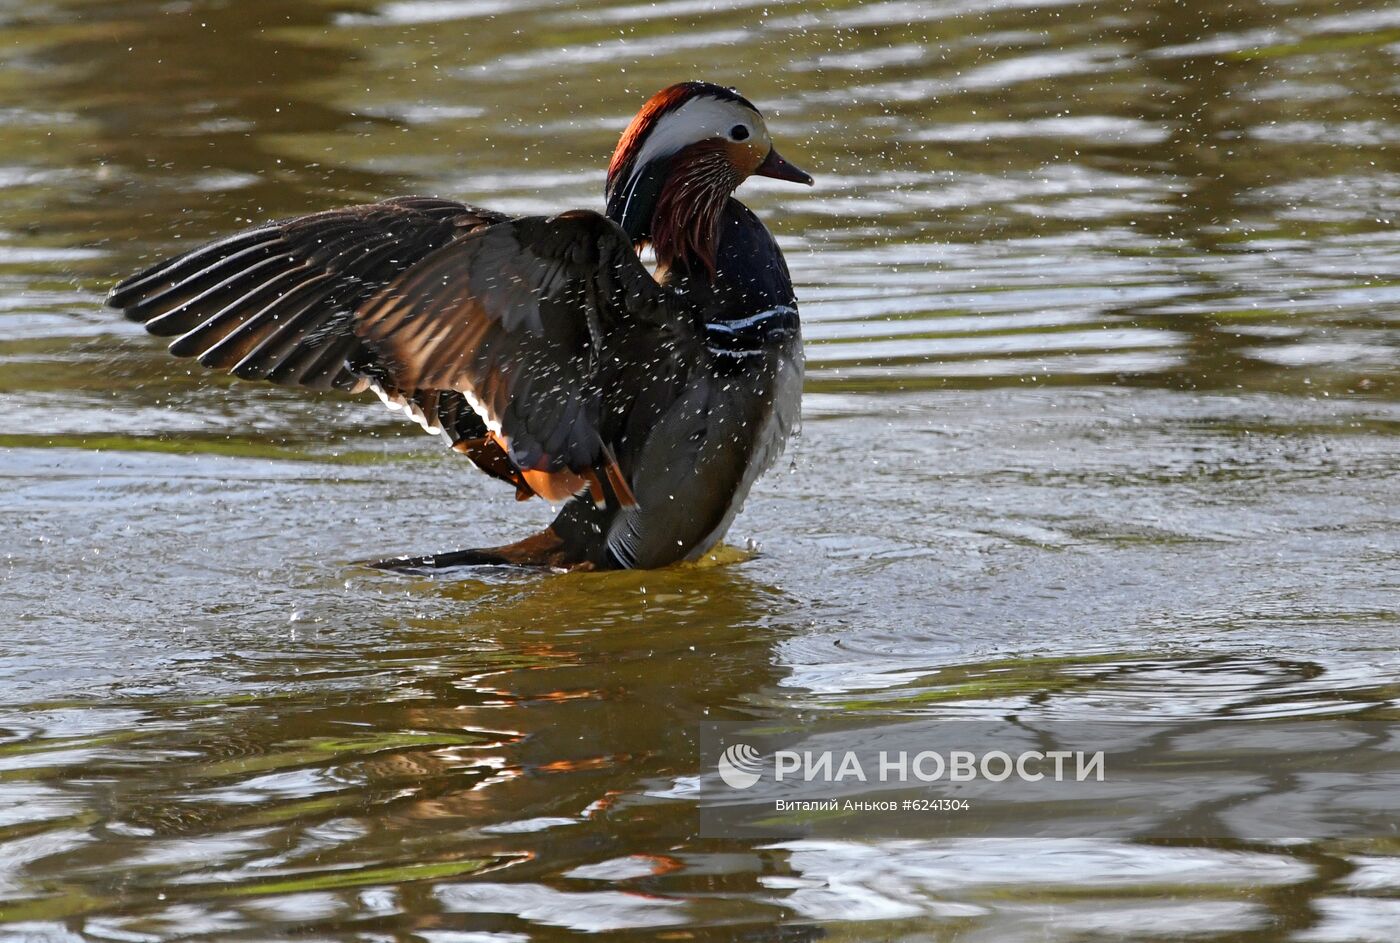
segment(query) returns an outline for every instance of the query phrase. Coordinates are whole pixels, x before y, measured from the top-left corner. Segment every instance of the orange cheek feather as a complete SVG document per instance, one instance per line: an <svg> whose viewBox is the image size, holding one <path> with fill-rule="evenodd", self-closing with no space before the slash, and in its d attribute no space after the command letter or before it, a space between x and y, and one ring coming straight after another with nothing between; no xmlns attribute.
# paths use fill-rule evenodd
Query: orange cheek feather
<svg viewBox="0 0 1400 943"><path fill-rule="evenodd" d="M732 164L742 177L751 176L763 162L767 155L751 142L725 142L724 146Z"/></svg>

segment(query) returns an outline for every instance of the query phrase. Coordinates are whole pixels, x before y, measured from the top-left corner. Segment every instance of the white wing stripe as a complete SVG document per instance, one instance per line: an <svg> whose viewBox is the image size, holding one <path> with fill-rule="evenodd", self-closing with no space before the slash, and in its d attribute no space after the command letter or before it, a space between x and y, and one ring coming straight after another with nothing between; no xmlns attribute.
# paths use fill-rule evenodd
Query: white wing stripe
<svg viewBox="0 0 1400 943"><path fill-rule="evenodd" d="M743 318L726 321L714 321L706 322L705 326L706 330L717 330L729 333L736 333L744 329L758 324L774 316L783 315L789 316L797 313L795 308L783 304L774 308Z"/></svg>

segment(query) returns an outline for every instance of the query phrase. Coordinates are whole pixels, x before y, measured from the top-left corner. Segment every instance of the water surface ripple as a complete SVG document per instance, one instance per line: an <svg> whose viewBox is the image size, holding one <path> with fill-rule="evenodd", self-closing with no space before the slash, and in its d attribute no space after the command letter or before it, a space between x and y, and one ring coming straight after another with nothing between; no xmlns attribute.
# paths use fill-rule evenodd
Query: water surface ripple
<svg viewBox="0 0 1400 943"><path fill-rule="evenodd" d="M578 5L551 0L192 0L32 0L0 4L0 532L0 934L31 940L546 940L598 932L617 939L1392 941L1400 886L1394 838L1336 842L905 839L754 841L696 837L696 724L740 718L819 726L834 719L1142 720L1394 715L1400 512L1396 332L1400 304L1396 95L1400 15L1377 0L1026 2L1019 0L606 0ZM784 243L801 298L810 369L803 436L736 523L727 563L652 573L405 580L350 566L363 557L490 543L545 522L374 405L243 384L193 371L99 305L111 279L161 255L251 222L406 192L439 193L525 214L599 204L606 154L642 97L696 74L736 84L764 107L787 155L819 178L812 192L752 183L743 191Z"/></svg>

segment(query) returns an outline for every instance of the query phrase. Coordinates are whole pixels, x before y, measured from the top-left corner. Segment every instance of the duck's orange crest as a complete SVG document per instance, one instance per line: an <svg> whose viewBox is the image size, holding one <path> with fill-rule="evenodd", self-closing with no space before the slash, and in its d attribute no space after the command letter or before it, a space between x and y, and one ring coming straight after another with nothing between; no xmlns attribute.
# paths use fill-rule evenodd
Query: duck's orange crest
<svg viewBox="0 0 1400 943"><path fill-rule="evenodd" d="M607 186L610 191L627 175L646 138L664 115L679 108L703 89L705 84L691 81L674 84L653 95L643 106L625 129L613 154L608 169Z"/></svg>

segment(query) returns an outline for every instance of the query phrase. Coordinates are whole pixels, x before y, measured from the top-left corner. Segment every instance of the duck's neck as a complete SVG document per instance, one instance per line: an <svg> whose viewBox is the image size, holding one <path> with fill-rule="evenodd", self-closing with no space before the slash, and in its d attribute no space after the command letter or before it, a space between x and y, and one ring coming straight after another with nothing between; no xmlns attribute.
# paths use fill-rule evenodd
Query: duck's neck
<svg viewBox="0 0 1400 943"><path fill-rule="evenodd" d="M702 268L713 277L716 271L721 215L729 198L739 181L727 154L721 147L696 152L667 177L656 203L651 222L651 240L660 267Z"/></svg>
<svg viewBox="0 0 1400 943"><path fill-rule="evenodd" d="M650 243L656 254L659 269L704 272L715 277L721 218L728 198L740 181L730 157L721 143L705 143L688 148L665 165L645 168L619 193L609 194L608 215L621 225L637 244Z"/></svg>

